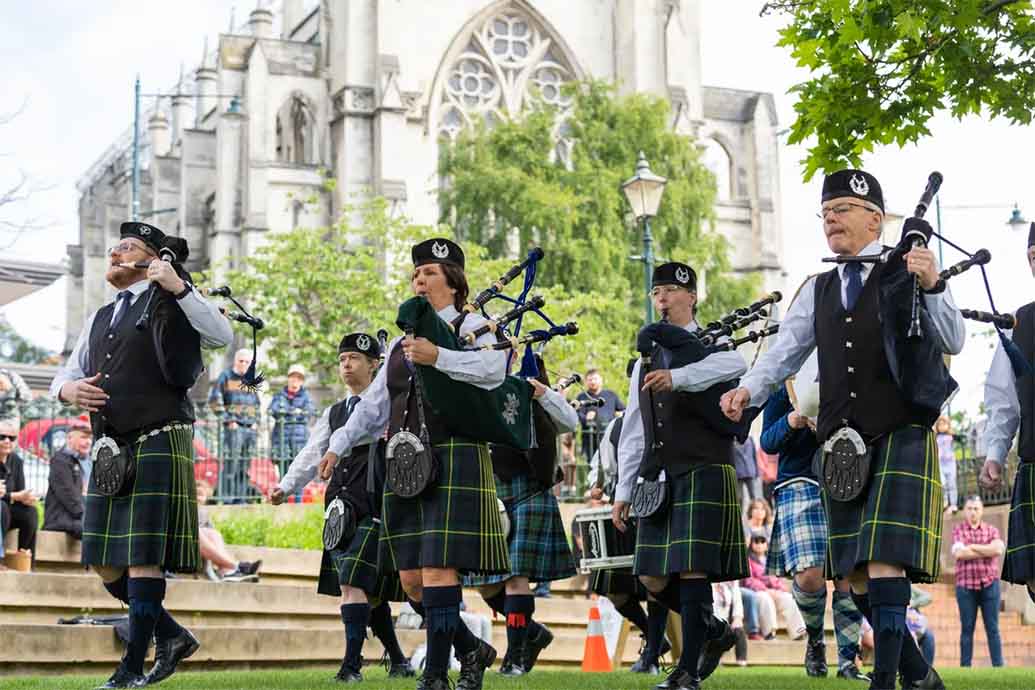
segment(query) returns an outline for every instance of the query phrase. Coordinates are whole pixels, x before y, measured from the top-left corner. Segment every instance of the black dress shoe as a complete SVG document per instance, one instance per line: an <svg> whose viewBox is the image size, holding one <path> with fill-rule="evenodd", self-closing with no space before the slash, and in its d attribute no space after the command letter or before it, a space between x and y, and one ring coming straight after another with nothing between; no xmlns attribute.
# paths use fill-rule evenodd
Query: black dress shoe
<svg viewBox="0 0 1035 690"><path fill-rule="evenodd" d="M482 690L484 673L493 663L497 656L497 650L483 641L479 640L478 647L459 658L461 666L460 672L456 686L456 690Z"/></svg>
<svg viewBox="0 0 1035 690"><path fill-rule="evenodd" d="M825 643L821 637L814 641L808 641L804 663L806 672L809 677L826 677L828 674L828 667L826 659L826 648Z"/></svg>
<svg viewBox="0 0 1035 690"><path fill-rule="evenodd" d="M431 677L424 673L417 681L417 690L452 690L449 686L449 678L446 676Z"/></svg>
<svg viewBox="0 0 1035 690"><path fill-rule="evenodd" d="M388 677L393 678L402 678L413 677L417 674L410 664L409 658L397 664L391 664L388 670Z"/></svg>
<svg viewBox="0 0 1035 690"><path fill-rule="evenodd" d="M155 663L151 670L146 677L146 683L150 685L158 683L172 675L180 662L194 654L201 647L198 641L188 630L184 629L181 634L167 640L157 640L155 648Z"/></svg>
<svg viewBox="0 0 1035 690"><path fill-rule="evenodd" d="M631 673L639 673L649 675L659 675L660 671L656 661L648 659L645 652L629 669Z"/></svg>
<svg viewBox="0 0 1035 690"><path fill-rule="evenodd" d="M676 667L665 680L655 686L655 690L700 690L700 679L692 675L683 669Z"/></svg>
<svg viewBox="0 0 1035 690"><path fill-rule="evenodd" d="M902 678L901 681L903 690L946 690L943 682L937 672L933 667L929 667L929 671L923 680L909 682Z"/></svg>
<svg viewBox="0 0 1035 690"><path fill-rule="evenodd" d="M517 677L525 675L527 672L520 663L515 663L511 657L508 649L508 654L504 659L498 672L503 676L512 677Z"/></svg>
<svg viewBox="0 0 1035 690"><path fill-rule="evenodd" d="M718 666L724 653L735 646L737 637L727 622L717 619L722 625L720 635L706 642L698 661L698 682L702 681L711 675Z"/></svg>
<svg viewBox="0 0 1035 690"><path fill-rule="evenodd" d="M120 665L109 679L95 690L107 690L117 688L141 688L147 686L147 680L143 675L128 670L120 664Z"/></svg>
<svg viewBox="0 0 1035 690"><path fill-rule="evenodd" d="M546 648L553 642L554 638L553 634L547 627L541 625L537 630L538 634L534 636L530 633L526 639L525 647L523 657L520 664L526 673L531 671L542 651Z"/></svg>
<svg viewBox="0 0 1035 690"><path fill-rule="evenodd" d="M854 663L845 663L839 667L836 676L840 679L854 680L866 682L870 682L869 676L861 671Z"/></svg>

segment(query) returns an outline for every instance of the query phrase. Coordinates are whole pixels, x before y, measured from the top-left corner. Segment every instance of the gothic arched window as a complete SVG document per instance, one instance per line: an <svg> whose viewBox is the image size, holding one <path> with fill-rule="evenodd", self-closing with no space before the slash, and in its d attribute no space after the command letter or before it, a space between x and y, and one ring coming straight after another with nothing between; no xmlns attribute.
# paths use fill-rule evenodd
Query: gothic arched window
<svg viewBox="0 0 1035 690"><path fill-rule="evenodd" d="M703 144L702 163L715 175L717 186L717 201L730 201L733 197L733 188L732 159L726 148L717 140L709 137L705 139Z"/></svg>
<svg viewBox="0 0 1035 690"><path fill-rule="evenodd" d="M304 97L300 94L296 93L280 108L275 119L276 155L277 161L295 164L317 164L315 140L315 120L312 109Z"/></svg>

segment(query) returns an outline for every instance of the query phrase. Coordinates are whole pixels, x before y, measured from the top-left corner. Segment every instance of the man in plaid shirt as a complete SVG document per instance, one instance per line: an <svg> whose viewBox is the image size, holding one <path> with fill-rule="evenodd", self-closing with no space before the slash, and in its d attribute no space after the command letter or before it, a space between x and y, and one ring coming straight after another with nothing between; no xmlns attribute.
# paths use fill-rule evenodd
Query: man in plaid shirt
<svg viewBox="0 0 1035 690"><path fill-rule="evenodd" d="M993 666L1003 666L1003 660L998 622L1000 595L999 571L1000 567L999 558L1005 553L1005 545L997 528L981 520L983 513L983 502L977 495L967 499L964 509L964 520L953 528L951 551L956 560L956 592L961 624L960 654L962 667L969 667L972 661L973 641L978 606L981 610Z"/></svg>

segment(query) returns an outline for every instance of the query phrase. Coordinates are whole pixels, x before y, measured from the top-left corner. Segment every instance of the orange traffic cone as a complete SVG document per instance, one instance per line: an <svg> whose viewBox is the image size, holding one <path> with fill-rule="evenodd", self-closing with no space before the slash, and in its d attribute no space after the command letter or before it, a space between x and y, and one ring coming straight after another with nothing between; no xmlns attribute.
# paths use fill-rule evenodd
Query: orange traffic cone
<svg viewBox="0 0 1035 690"><path fill-rule="evenodd" d="M582 667L582 672L612 672L611 661L607 651L602 626L599 609L595 603L590 610Z"/></svg>

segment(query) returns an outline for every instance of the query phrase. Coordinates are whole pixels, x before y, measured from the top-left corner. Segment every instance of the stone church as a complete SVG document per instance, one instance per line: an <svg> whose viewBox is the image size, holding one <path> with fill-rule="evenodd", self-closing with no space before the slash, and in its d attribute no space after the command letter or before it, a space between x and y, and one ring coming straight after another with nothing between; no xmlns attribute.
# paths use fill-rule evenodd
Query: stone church
<svg viewBox="0 0 1035 690"><path fill-rule="evenodd" d="M378 194L416 223L436 223L437 152L473 121L518 116L532 92L563 106L562 83L592 77L616 81L624 91L656 94L670 100L672 129L697 139L718 181L717 229L730 239L736 271L761 271L767 288L784 288L776 118L772 95L701 85L698 0L281 0L273 10L260 3L242 28L219 36L218 45L164 97L145 101L141 125L139 210L142 218L190 240L189 270L232 264L265 242L266 234L325 224L344 206ZM79 181L80 244L69 246L68 349L85 315L109 298L103 277L107 248L116 243L119 223L131 216L131 131L116 141ZM333 192L322 191L325 174L338 179Z"/></svg>

